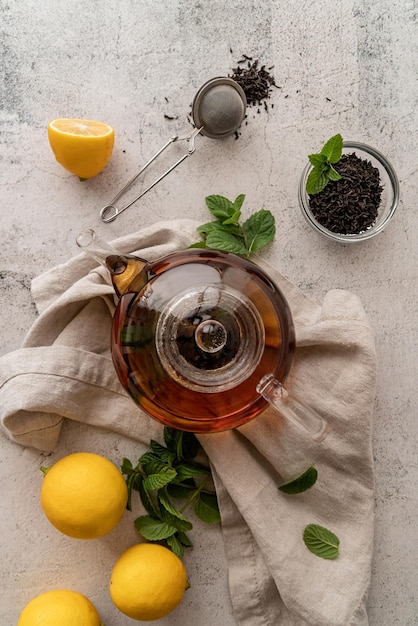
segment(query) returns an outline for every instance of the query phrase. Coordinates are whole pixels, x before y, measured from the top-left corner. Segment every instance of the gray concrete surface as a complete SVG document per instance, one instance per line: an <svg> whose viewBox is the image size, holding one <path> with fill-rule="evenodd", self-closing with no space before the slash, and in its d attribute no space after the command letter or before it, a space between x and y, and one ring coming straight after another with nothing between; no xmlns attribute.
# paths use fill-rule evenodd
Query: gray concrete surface
<svg viewBox="0 0 418 626"><path fill-rule="evenodd" d="M1 353L17 349L36 315L29 290L32 277L75 254L75 236L84 226L91 226L110 239L163 219L181 215L207 221L204 196L216 192L231 197L246 192L248 209L269 208L278 221L276 242L264 255L288 278L320 302L330 288L346 288L360 296L375 328L378 354L378 385L374 422L376 485L375 551L368 607L370 626L413 626L418 623L417 576L417 421L418 269L417 167L418 89L418 3L414 0L332 0L278 2L274 0L187 1L183 0L58 1L12 0L1 2L0 229ZM1 582L0 625L13 626L23 605L36 594L55 586L75 586L96 602L106 626L125 626L133 622L113 608L107 591L109 570L121 549L137 539L128 513L119 527L100 541L75 542L58 534L44 518L38 502L43 454L14 445L0 432L1 497L0 502L0 578ZM375 239L354 247L331 243L310 230L299 212L296 187L308 153L318 150L324 141L339 131L344 138L369 143L388 156L398 172L402 196L397 215L385 232ZM113 224L101 225L97 214L124 182L174 133L190 129L188 114L194 93L206 79L229 73L244 52L271 67L279 87L272 95L268 112L251 108L239 138L221 142L198 137L196 154ZM160 625L234 626L220 529L195 524L194 549L186 558L193 585L180 608ZM62 115L107 121L117 130L113 157L105 172L82 184L55 162L46 137L47 122ZM74 423L66 423L58 448L47 462L81 448L102 453L118 463L123 456L134 458L142 453L137 443Z"/></svg>

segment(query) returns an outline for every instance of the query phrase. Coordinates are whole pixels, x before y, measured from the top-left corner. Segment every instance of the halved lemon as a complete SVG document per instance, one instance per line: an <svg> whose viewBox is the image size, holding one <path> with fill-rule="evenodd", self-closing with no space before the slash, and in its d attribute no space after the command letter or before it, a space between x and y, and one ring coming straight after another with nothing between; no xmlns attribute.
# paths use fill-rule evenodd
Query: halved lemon
<svg viewBox="0 0 418 626"><path fill-rule="evenodd" d="M104 169L110 159L114 143L114 129L106 123L96 121L73 118L58 118L50 122L48 126L48 138L57 161L67 170L83 179L87 179L96 175Z"/></svg>

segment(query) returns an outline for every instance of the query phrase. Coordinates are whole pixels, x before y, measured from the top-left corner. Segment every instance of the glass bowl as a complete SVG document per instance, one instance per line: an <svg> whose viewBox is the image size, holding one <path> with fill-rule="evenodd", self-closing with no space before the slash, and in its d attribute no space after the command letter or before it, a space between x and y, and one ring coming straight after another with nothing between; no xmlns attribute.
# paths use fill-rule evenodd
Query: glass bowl
<svg viewBox="0 0 418 626"><path fill-rule="evenodd" d="M345 141L343 145L343 154L355 153L361 159L370 161L373 166L378 168L383 189L377 217L373 225L361 232L347 234L334 232L328 229L316 220L309 206L309 196L306 191L306 182L312 166L309 162L302 173L299 185L299 201L302 212L307 221L315 231L335 241L346 243L359 242L373 237L383 231L395 213L399 200L399 184L397 176L392 166L385 156L375 149L367 145L353 141Z"/></svg>

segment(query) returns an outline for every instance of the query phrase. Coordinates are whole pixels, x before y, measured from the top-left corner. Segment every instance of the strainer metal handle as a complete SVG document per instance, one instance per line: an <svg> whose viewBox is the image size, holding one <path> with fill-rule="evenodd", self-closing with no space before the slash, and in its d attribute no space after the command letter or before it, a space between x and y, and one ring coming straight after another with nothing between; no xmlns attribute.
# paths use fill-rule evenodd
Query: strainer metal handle
<svg viewBox="0 0 418 626"><path fill-rule="evenodd" d="M101 220L106 223L112 222L123 212L130 207L148 192L187 158L195 152L195 137L202 131L203 127L195 128L188 134L180 136L174 136L161 147L158 151L140 170L134 177L129 180L126 184L116 195L109 204L105 205L100 211L99 215ZM151 184L131 201L121 208L116 207L116 203L128 190L138 178L169 146L178 141L188 141L188 151Z"/></svg>

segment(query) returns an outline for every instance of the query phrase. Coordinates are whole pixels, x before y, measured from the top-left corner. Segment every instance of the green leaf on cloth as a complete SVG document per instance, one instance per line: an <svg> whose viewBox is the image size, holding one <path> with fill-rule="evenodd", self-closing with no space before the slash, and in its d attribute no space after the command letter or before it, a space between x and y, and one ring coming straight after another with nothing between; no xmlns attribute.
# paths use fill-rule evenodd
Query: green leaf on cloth
<svg viewBox="0 0 418 626"><path fill-rule="evenodd" d="M336 535L327 529L321 526L313 524L309 524L304 531L303 537L306 547L314 554L324 559L336 559L339 555L339 545L340 541Z"/></svg>
<svg viewBox="0 0 418 626"><path fill-rule="evenodd" d="M315 483L317 479L318 473L316 469L312 465L308 470L298 477L287 482L281 485L278 489L283 492L290 495L301 493L307 490L312 487Z"/></svg>

